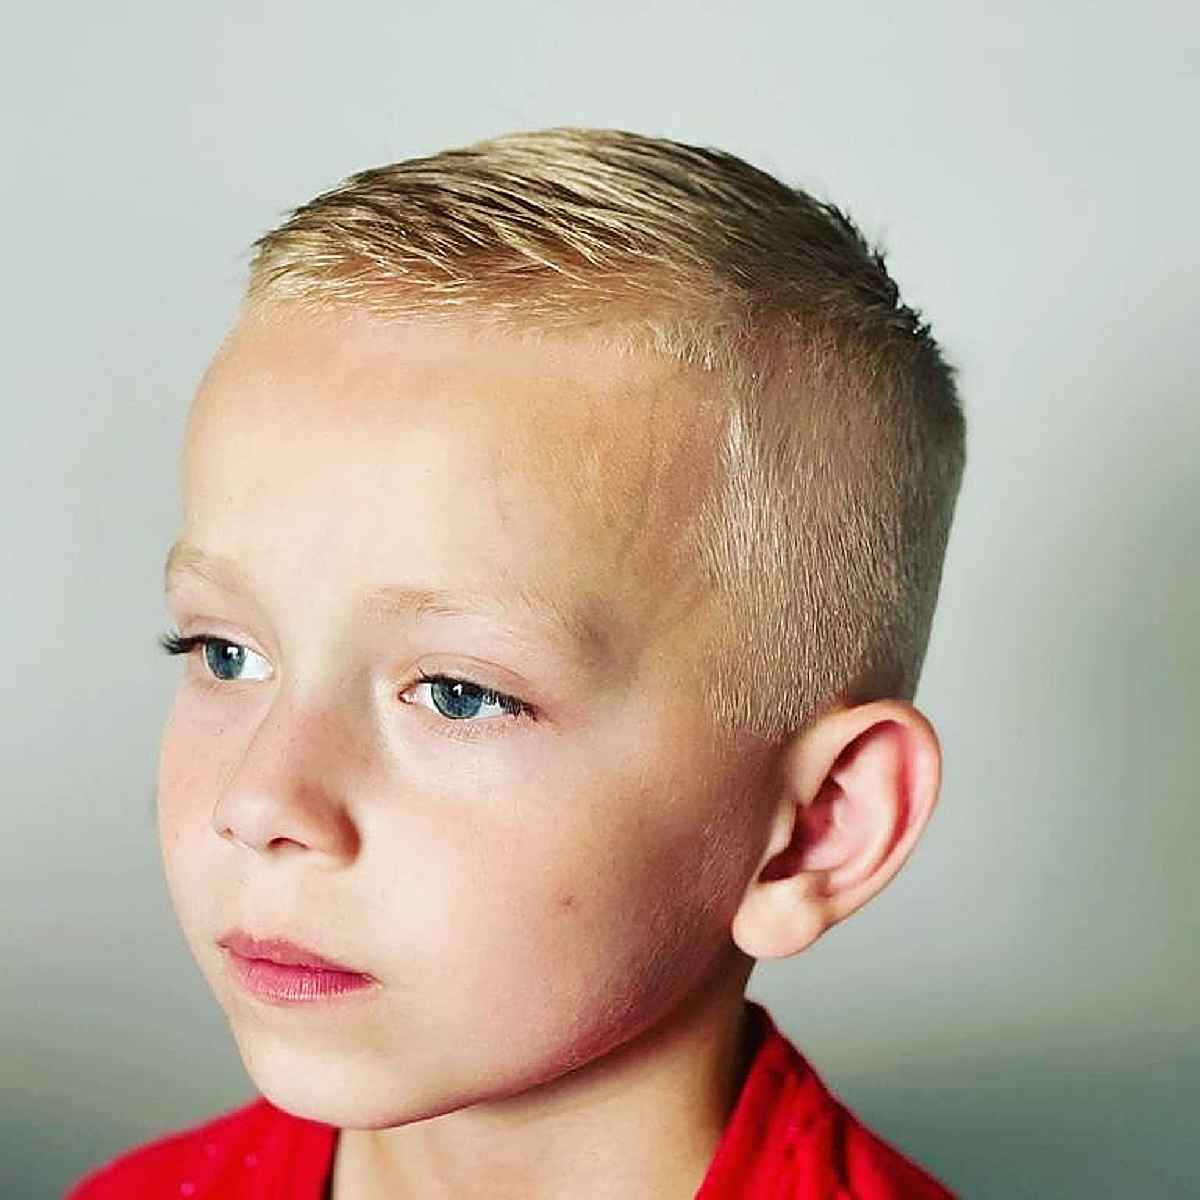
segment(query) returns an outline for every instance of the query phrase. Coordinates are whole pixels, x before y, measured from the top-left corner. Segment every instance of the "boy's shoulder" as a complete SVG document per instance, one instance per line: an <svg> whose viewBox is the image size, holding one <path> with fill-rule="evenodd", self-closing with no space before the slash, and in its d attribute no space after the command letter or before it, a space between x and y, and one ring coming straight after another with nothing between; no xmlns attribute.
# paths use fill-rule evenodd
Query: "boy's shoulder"
<svg viewBox="0 0 1200 1200"><path fill-rule="evenodd" d="M301 1196L312 1190L312 1200L318 1200L317 1184L324 1179L323 1169L333 1149L334 1128L290 1115L259 1096L244 1105L127 1150L92 1170L72 1185L63 1200L127 1200L131 1197L163 1195L203 1200L207 1197L235 1198L281 1194Z"/></svg>
<svg viewBox="0 0 1200 1200"><path fill-rule="evenodd" d="M812 1066L775 1024L765 1007L747 1000L756 1025L756 1050L748 1073L709 1170L695 1200L770 1197L774 1200L956 1200L954 1192L869 1128L838 1097L831 1093Z"/></svg>

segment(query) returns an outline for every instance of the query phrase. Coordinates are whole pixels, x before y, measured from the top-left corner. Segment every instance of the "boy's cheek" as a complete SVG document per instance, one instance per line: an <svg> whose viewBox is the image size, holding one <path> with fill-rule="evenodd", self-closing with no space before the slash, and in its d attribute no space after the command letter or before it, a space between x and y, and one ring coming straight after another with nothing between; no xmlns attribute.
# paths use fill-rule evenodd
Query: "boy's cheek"
<svg viewBox="0 0 1200 1200"><path fill-rule="evenodd" d="M167 887L185 934L189 934L199 899L206 891L210 894L215 890L211 882L207 890L202 884L208 870L203 861L206 856L204 832L209 826L206 812L202 813L197 805L187 805L184 794L170 786L169 782L158 787L158 839Z"/></svg>
<svg viewBox="0 0 1200 1200"><path fill-rule="evenodd" d="M206 784L192 764L204 761L203 748L197 744L192 746L180 739L164 738L157 787L157 822L160 847L169 882L181 873L187 859L201 853L203 831L211 828L210 810L203 802Z"/></svg>
<svg viewBox="0 0 1200 1200"><path fill-rule="evenodd" d="M157 833L165 881L182 932L202 966L209 951L215 953L214 938L223 931L221 905L225 900L218 843L212 827L212 798L217 785L211 753L212 745L207 738L188 737L172 714L161 742L157 787Z"/></svg>

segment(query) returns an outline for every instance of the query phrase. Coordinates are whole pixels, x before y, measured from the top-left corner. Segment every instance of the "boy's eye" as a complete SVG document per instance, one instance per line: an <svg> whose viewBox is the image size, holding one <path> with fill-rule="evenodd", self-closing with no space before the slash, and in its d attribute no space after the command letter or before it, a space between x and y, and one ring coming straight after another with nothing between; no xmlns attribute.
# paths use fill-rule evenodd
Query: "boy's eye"
<svg viewBox="0 0 1200 1200"><path fill-rule="evenodd" d="M420 681L412 686L414 691L428 686L428 695L438 713L454 722L479 716L481 708L489 706L498 712L493 715L506 715L515 719L533 711L522 701L516 697L484 687L468 680L444 675L427 675L421 672Z"/></svg>
<svg viewBox="0 0 1200 1200"><path fill-rule="evenodd" d="M265 660L247 647L231 641L210 635L196 635L183 637L173 634L167 634L160 637L160 644L168 654L187 654L197 647L202 648L206 667L214 678L222 682L236 682L268 678L269 672L258 675L245 675L238 673L244 669L248 654L266 666Z"/></svg>
<svg viewBox="0 0 1200 1200"><path fill-rule="evenodd" d="M427 687L433 710L450 721L459 723L479 717L482 710L491 707L494 716L506 716L512 719L534 715L534 709L517 697L491 689L467 679L440 674L427 675L422 671L418 682L408 689L414 691ZM236 682L268 678L269 671L256 675L243 674L249 656L266 666L265 660L245 646L213 635L180 636L174 633L160 635L159 643L166 653L174 655L189 654L193 649L201 648L208 673L218 682Z"/></svg>

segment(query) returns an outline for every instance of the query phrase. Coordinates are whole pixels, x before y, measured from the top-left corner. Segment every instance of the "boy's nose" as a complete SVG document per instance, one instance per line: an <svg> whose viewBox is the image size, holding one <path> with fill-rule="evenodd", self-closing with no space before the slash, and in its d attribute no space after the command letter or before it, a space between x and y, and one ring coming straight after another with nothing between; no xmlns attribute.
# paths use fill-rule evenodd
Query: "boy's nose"
<svg viewBox="0 0 1200 1200"><path fill-rule="evenodd" d="M280 702L274 711L266 716L218 793L211 815L211 826L219 836L262 854L279 853L299 848L320 854L336 865L343 865L357 855L359 835L346 801L346 771L354 762L343 731L337 730L329 713L300 716L293 707L289 716Z"/></svg>
<svg viewBox="0 0 1200 1200"><path fill-rule="evenodd" d="M221 837L262 854L275 854L298 848L317 853L337 865L344 865L357 855L359 840L357 830L344 804L328 793L321 795L305 783L276 776L272 782L235 780L218 796L211 818L212 829Z"/></svg>

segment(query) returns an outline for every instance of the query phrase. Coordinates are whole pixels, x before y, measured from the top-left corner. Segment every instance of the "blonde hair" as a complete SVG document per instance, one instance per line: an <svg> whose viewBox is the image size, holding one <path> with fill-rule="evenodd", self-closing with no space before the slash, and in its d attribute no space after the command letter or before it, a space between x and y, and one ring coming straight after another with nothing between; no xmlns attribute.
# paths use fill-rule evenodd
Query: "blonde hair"
<svg viewBox="0 0 1200 1200"><path fill-rule="evenodd" d="M256 241L242 315L263 320L278 300L316 308L363 308L394 318L481 320L506 331L597 332L618 352L665 354L711 375L727 399L717 478L680 542L715 600L706 701L720 726L775 740L840 704L915 695L939 591L944 553L965 463L965 424L950 367L916 312L902 304L882 259L843 212L725 152L619 130L564 127L518 132L357 173L310 201Z"/></svg>

